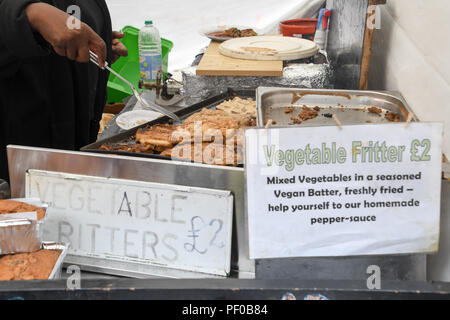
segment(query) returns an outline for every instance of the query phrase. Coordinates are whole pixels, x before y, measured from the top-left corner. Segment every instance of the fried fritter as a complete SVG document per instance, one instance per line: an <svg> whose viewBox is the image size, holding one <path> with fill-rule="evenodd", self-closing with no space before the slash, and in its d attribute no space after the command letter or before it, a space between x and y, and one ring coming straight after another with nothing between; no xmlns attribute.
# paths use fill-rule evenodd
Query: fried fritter
<svg viewBox="0 0 450 320"><path fill-rule="evenodd" d="M158 124L146 129L139 129L136 134L136 142L145 145L150 145L156 147L170 148L174 146L179 141L173 141L173 132L179 128L177 126L161 124Z"/></svg>
<svg viewBox="0 0 450 320"><path fill-rule="evenodd" d="M235 150L234 146L204 142L201 144L179 144L172 149L168 149L160 154L163 156L171 157L173 159L187 160L202 163L226 166L235 166L242 163L242 153Z"/></svg>
<svg viewBox="0 0 450 320"><path fill-rule="evenodd" d="M252 124L252 118L248 116L238 115L231 115L219 110L215 110L203 109L203 110L189 117L180 128L188 131L195 140L200 139L207 142L211 141L217 141L215 138L222 136L222 141L236 134L239 129L251 126Z"/></svg>
<svg viewBox="0 0 450 320"><path fill-rule="evenodd" d="M216 107L217 110L220 110L232 115L238 115L249 116L255 119L257 115L256 106L256 101L250 98L246 99L242 99L238 97L236 97L231 100L225 101Z"/></svg>
<svg viewBox="0 0 450 320"><path fill-rule="evenodd" d="M150 145L145 145L137 143L132 142L130 143L122 143L106 145L102 145L99 150L110 151L119 151L124 152L139 153L143 153L154 154L156 150L155 150L154 146Z"/></svg>

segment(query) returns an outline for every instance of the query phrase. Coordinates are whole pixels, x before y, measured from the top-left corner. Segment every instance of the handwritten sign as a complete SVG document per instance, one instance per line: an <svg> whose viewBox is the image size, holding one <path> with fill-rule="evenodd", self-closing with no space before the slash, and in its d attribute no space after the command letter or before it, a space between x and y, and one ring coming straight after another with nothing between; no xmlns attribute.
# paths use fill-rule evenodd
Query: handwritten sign
<svg viewBox="0 0 450 320"><path fill-rule="evenodd" d="M246 131L246 165L250 252L250 258L305 257L398 254L425 252L434 252L438 250L441 186L442 152L441 148L443 128L439 123L413 123L407 128L402 124L391 124L347 126L341 131L335 126L307 128L253 129Z"/></svg>
<svg viewBox="0 0 450 320"><path fill-rule="evenodd" d="M152 183L31 170L27 173L26 184L26 196L38 197L49 205L48 220L44 226L45 240L71 243L70 256L98 258L97 267L102 267L103 261L116 261L157 267L161 277L165 275L164 268L183 270L221 276L225 276L230 272L233 196L227 191L186 187Z"/></svg>

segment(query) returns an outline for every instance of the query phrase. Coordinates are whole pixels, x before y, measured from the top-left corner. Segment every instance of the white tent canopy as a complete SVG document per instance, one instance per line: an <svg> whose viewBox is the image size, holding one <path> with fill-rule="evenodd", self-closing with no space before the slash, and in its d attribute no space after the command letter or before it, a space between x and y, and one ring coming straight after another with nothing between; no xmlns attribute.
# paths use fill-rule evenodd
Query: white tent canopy
<svg viewBox="0 0 450 320"><path fill-rule="evenodd" d="M128 24L139 28L143 25L145 20L152 20L160 32L161 36L174 42L175 46L169 56L169 70L175 70L189 66L201 49L208 45L210 40L199 34L199 30L206 27L222 25L237 25L250 26L271 33L278 31L278 22L286 19L304 17L311 17L325 0L245 0L218 0L214 1L206 0L185 1L179 0L152 1L144 0L106 0L111 12L114 30L119 30Z"/></svg>

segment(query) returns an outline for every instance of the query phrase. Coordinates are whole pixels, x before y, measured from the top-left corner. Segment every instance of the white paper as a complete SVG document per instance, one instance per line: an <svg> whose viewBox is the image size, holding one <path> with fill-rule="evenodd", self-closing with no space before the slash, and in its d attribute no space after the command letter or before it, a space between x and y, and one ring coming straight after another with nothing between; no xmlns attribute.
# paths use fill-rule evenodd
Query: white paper
<svg viewBox="0 0 450 320"><path fill-rule="evenodd" d="M412 123L407 129L404 124L393 124L346 126L342 131L333 126L327 127L273 129L251 129L246 132L247 146L246 163L250 258L308 257L397 254L438 251L440 213L442 153L442 123ZM265 144L268 160L275 150L282 150L284 155L291 159L289 150L293 150L293 160L298 153L300 163L279 166L274 162L269 167L264 150ZM323 143L332 151L333 142L337 150L345 150L345 161L328 164L327 151L321 152ZM373 161L378 153L380 162L369 162L369 152L365 153L363 147L369 147L371 141L374 148L376 141L381 148L384 142L392 154L383 159L381 149L372 153ZM311 150L319 147L320 159L314 159L321 164L301 163L301 152L296 153L300 148L306 156L307 144ZM408 180L376 180L383 178L409 175ZM332 180L327 182L301 180L305 177ZM412 144L415 139L415 158L425 161L412 161ZM277 176L284 183L272 184ZM372 206L400 205L400 207L372 207ZM363 181L356 181L356 173ZM367 156L364 163L362 153ZM368 192L361 195L354 192ZM371 175L375 179L367 181ZM345 182L342 177L347 177Z"/></svg>

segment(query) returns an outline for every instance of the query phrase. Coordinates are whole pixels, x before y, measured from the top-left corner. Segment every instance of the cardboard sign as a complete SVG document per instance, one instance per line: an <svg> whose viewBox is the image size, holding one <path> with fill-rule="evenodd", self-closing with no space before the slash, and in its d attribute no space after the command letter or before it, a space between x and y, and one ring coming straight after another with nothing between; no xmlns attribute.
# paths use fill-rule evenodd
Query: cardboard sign
<svg viewBox="0 0 450 320"><path fill-rule="evenodd" d="M187 187L117 179L112 179L60 173L31 170L27 173L26 186L26 196L38 197L49 205L46 222L44 228L45 240L71 243L70 262L83 264L84 257L95 258L93 265L98 268L111 268L111 262L116 261L117 269L129 268L144 273L153 273L147 267L155 266L153 275L177 277L166 270L174 269L220 276L225 276L230 272L233 205L233 196L227 191ZM126 274L128 273L111 270L113 274Z"/></svg>
<svg viewBox="0 0 450 320"><path fill-rule="evenodd" d="M246 131L246 166L250 253L250 258L312 257L419 253L438 251L440 211L443 125L438 123L412 123L407 129L404 124L390 124L346 126L342 131L333 126L324 127L265 129L251 129Z"/></svg>

